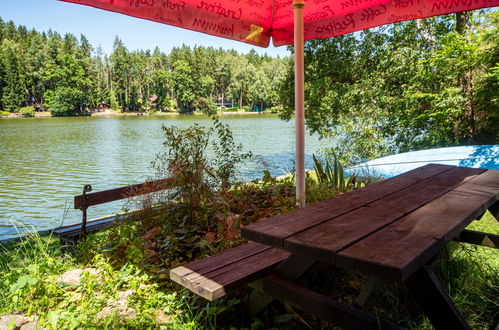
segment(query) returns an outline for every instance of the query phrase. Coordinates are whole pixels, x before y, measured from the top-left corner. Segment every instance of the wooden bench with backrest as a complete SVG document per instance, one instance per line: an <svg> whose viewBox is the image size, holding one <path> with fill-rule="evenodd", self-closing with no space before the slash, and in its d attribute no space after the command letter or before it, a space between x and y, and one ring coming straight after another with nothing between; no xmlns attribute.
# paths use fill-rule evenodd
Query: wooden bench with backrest
<svg viewBox="0 0 499 330"><path fill-rule="evenodd" d="M59 227L52 232L60 237L61 243L74 243L83 238L88 234L107 228L119 222L129 218L143 210L138 210L119 215L106 217L97 219L91 221L87 221L87 209L92 206L147 194L171 188L172 181L170 178L146 182L98 192L90 193L92 189L91 185L85 185L83 189L83 194L74 196L74 208L82 211L82 222Z"/></svg>

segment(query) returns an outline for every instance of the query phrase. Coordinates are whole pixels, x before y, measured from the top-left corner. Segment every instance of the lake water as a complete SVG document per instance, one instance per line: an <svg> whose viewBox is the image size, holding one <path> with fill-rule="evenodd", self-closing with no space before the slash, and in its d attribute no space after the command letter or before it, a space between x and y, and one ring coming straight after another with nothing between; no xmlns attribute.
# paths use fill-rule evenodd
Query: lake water
<svg viewBox="0 0 499 330"><path fill-rule="evenodd" d="M150 165L156 154L164 150L161 125L187 127L195 123L205 126L211 126L211 120L205 116L187 115L183 116L118 117L36 118L0 119L0 240L15 236L27 226L42 230L65 224L81 221L81 211L73 209L73 196L81 193L84 184L91 184L94 192L145 181L153 176L154 172ZM236 141L244 146L245 150L253 152L254 158L240 169L240 178L245 181L261 177L263 169L269 170L274 175L280 175L291 170L294 164L294 122L281 121L276 116L264 115L223 115L222 121L230 125ZM114 202L89 208L89 219L115 213L123 208L124 202ZM311 155L328 146L326 142L309 135L306 142L307 168L312 167Z"/></svg>

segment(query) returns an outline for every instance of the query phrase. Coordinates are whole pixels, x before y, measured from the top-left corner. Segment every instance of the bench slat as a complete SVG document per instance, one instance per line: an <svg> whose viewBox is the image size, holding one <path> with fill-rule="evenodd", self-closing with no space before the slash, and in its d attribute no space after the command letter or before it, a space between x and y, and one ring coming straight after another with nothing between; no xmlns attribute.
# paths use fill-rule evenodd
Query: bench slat
<svg viewBox="0 0 499 330"><path fill-rule="evenodd" d="M290 256L290 253L282 250L273 248L260 244L251 242L210 257L170 270L170 278L174 281L210 301L217 299L223 296L230 290L249 283L269 273L282 261Z"/></svg>
<svg viewBox="0 0 499 330"><path fill-rule="evenodd" d="M166 189L170 187L173 181L171 178L170 178L142 183L108 190L86 194L86 203L84 199L84 195L80 195L74 196L74 208L82 210L86 207L105 203L109 202L133 197Z"/></svg>

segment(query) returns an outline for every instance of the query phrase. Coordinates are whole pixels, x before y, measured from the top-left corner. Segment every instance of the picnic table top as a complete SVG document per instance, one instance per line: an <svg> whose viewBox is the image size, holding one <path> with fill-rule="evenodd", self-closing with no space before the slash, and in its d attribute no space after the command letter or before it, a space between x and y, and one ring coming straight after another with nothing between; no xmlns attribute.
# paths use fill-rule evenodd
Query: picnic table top
<svg viewBox="0 0 499 330"><path fill-rule="evenodd" d="M448 241L457 236L468 224L479 217L499 199L499 170L477 169L435 164L430 164L400 175L330 199L242 228L242 236L250 240L283 249L297 255L305 255L315 259L329 262L339 267L367 272L372 275L400 281L404 281L436 255Z"/></svg>

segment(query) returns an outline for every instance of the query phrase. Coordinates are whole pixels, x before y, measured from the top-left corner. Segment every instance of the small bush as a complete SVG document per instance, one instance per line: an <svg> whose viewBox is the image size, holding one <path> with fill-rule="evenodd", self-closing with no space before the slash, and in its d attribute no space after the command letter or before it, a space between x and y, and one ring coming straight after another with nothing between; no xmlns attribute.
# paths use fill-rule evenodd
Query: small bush
<svg viewBox="0 0 499 330"><path fill-rule="evenodd" d="M194 106L197 110L209 115L213 115L216 114L217 108L216 109L216 104L209 98L200 97L194 102Z"/></svg>
<svg viewBox="0 0 499 330"><path fill-rule="evenodd" d="M19 109L19 114L24 117L34 117L34 107L30 106L26 106Z"/></svg>
<svg viewBox="0 0 499 330"><path fill-rule="evenodd" d="M53 116L69 116L79 114L81 115L85 113L84 107L85 107L87 101L84 92L78 89L71 87L59 87L51 96L49 104L49 110Z"/></svg>

